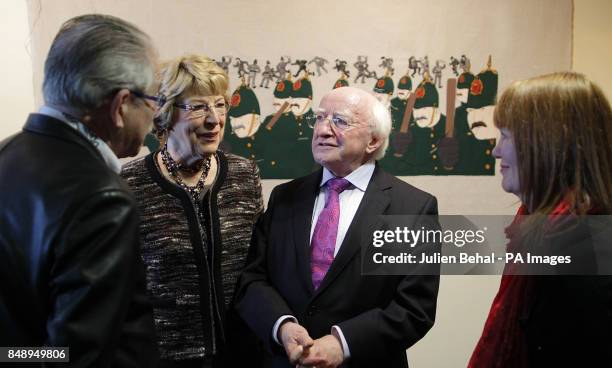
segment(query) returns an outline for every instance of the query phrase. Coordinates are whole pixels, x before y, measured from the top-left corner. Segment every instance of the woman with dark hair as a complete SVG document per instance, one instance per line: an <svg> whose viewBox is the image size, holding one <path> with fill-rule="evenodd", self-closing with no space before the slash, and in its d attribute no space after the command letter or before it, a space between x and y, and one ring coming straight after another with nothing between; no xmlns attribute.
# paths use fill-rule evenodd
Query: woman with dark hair
<svg viewBox="0 0 612 368"><path fill-rule="evenodd" d="M609 103L600 89L580 73L560 72L513 83L503 94L496 107L494 118L496 126L501 130L501 137L492 153L501 161L502 186L505 191L516 195L522 204L514 221L506 230L509 240L507 247L510 252L537 250L551 253L560 248L579 257L571 267L557 269L554 275L527 275L509 263L502 278L499 291L494 300L481 337L470 360L469 367L583 367L610 366L612 362L612 280L610 276L596 276L593 267L601 259L596 259L592 242L575 242L569 239L583 239L591 234L582 224L587 215L610 215L612 211L612 113Z"/></svg>
<svg viewBox="0 0 612 368"><path fill-rule="evenodd" d="M262 194L258 168L252 161L219 151L218 147L223 135L227 109L228 76L212 59L197 55L188 55L166 63L161 70L159 95L163 97L155 119L155 129L161 144L160 150L124 166L122 175L134 192L141 214L142 255L147 269L147 286L154 304L154 317L162 367L220 367L241 366L246 363L256 364L256 358L249 349L255 342L246 338L250 333L232 308L234 290L238 276L244 266L253 227L263 208Z"/></svg>

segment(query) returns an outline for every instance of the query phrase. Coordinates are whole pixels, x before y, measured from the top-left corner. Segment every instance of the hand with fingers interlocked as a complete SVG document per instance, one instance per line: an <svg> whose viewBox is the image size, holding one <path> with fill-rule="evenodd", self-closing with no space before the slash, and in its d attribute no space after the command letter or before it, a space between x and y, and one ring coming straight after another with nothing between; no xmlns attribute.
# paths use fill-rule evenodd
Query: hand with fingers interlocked
<svg viewBox="0 0 612 368"><path fill-rule="evenodd" d="M307 330L302 326L292 321L287 321L280 326L278 334L279 340L283 346L291 364L297 364L303 355L314 343Z"/></svg>
<svg viewBox="0 0 612 368"><path fill-rule="evenodd" d="M334 368L335 368L342 364L344 360L344 356L341 343L338 338L332 335L326 335L316 340L309 348L308 348L303 351L300 358L298 367Z"/></svg>

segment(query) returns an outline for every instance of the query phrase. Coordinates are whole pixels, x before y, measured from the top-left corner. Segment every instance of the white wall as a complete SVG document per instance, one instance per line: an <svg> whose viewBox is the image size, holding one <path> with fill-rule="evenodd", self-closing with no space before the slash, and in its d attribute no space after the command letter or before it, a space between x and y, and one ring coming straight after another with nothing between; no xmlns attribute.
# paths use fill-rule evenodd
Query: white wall
<svg viewBox="0 0 612 368"><path fill-rule="evenodd" d="M2 84L0 91L0 108L2 112L2 117L0 125L0 139L13 134L21 129L28 114L34 109L34 98L32 68L32 61L28 52L29 42L29 30L27 8L25 1L21 0L2 0L0 4L0 33L2 37L2 58L0 58L0 80Z"/></svg>
<svg viewBox="0 0 612 368"><path fill-rule="evenodd" d="M584 73L601 87L609 100L612 100L612 1L606 0L574 0L574 36L573 59L573 69L580 72Z"/></svg>

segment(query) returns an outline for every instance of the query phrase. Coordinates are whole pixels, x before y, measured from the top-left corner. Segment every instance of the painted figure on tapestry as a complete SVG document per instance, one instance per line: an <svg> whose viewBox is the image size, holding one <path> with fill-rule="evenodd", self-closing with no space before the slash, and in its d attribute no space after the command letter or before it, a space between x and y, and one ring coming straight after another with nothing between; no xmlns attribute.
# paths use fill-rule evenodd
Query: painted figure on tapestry
<svg viewBox="0 0 612 368"><path fill-rule="evenodd" d="M260 142L258 140L261 128L260 115L260 107L259 102L255 94L243 78L241 84L233 93L230 99L229 109L227 118L229 123L226 124L223 140L221 146L222 150L250 159L258 163L263 149L259 147Z"/></svg>
<svg viewBox="0 0 612 368"><path fill-rule="evenodd" d="M328 72L326 68L325 69L325 64L329 61L322 57L317 56L308 62L308 65L314 63L316 67L316 70L317 76L321 76L321 70L322 70L327 74Z"/></svg>
<svg viewBox="0 0 612 368"><path fill-rule="evenodd" d="M390 108L390 103L394 90L394 82L390 77L386 75L386 76L379 78L374 85L373 90L374 95L386 108Z"/></svg>
<svg viewBox="0 0 612 368"><path fill-rule="evenodd" d="M338 59L336 59L334 69L338 70L337 71L345 76L345 78L349 78L350 76L350 72L351 71L347 70L347 61Z"/></svg>
<svg viewBox="0 0 612 368"><path fill-rule="evenodd" d="M490 57L486 68L475 76L470 86L466 107L466 124L462 126L463 130L459 134L465 133L460 142L461 151L459 156L461 157L459 171L466 175L494 175L495 159L492 155L492 151L495 146L499 132L493 122L493 114L496 102L498 87L498 72L492 68Z"/></svg>
<svg viewBox="0 0 612 368"><path fill-rule="evenodd" d="M258 64L257 59L255 59L252 64L247 64L249 75L249 84L252 88L256 88L256 80L257 74L261 73L261 69Z"/></svg>
<svg viewBox="0 0 612 368"><path fill-rule="evenodd" d="M315 165L311 150L312 130L309 126L308 122L314 119L315 115L312 109L313 91L312 84L307 75L295 81L292 88L292 93L291 110L295 118L295 123L297 126L298 134L296 138L293 142L293 148L290 152L296 159L294 170L295 170L295 177L305 175L313 171Z"/></svg>
<svg viewBox="0 0 612 368"><path fill-rule="evenodd" d="M262 74L262 78L261 80L260 87L269 88L269 83L273 81L275 74L274 70L271 66L270 61L268 60L265 65L264 70Z"/></svg>
<svg viewBox="0 0 612 368"><path fill-rule="evenodd" d="M412 106L408 107L408 102L411 95L413 86L411 77L408 72L398 80L397 93L396 97L392 98L390 104L390 109L392 121L392 126L390 136L390 143L386 154L383 159L379 160L379 164L386 170L394 175L407 175L401 172L402 157L405 152L405 148L409 145L412 137L409 128L411 124L414 128L415 123L412 117ZM408 128L407 132L400 132L401 127L404 120Z"/></svg>
<svg viewBox="0 0 612 368"><path fill-rule="evenodd" d="M291 58L287 56L286 58L282 56L281 57L279 63L278 62L276 67L277 75L277 82L279 82L283 80L287 75L287 74L291 72L287 69L287 65L291 64Z"/></svg>

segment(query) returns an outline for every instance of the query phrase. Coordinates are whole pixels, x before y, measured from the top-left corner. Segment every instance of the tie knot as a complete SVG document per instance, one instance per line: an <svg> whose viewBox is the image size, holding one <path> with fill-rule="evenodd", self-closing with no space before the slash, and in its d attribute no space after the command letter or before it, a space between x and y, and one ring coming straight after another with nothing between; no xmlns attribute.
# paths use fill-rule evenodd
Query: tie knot
<svg viewBox="0 0 612 368"><path fill-rule="evenodd" d="M342 192L349 187L351 183L347 180L344 178L335 178L328 181L327 185L329 189L334 191L338 193Z"/></svg>

